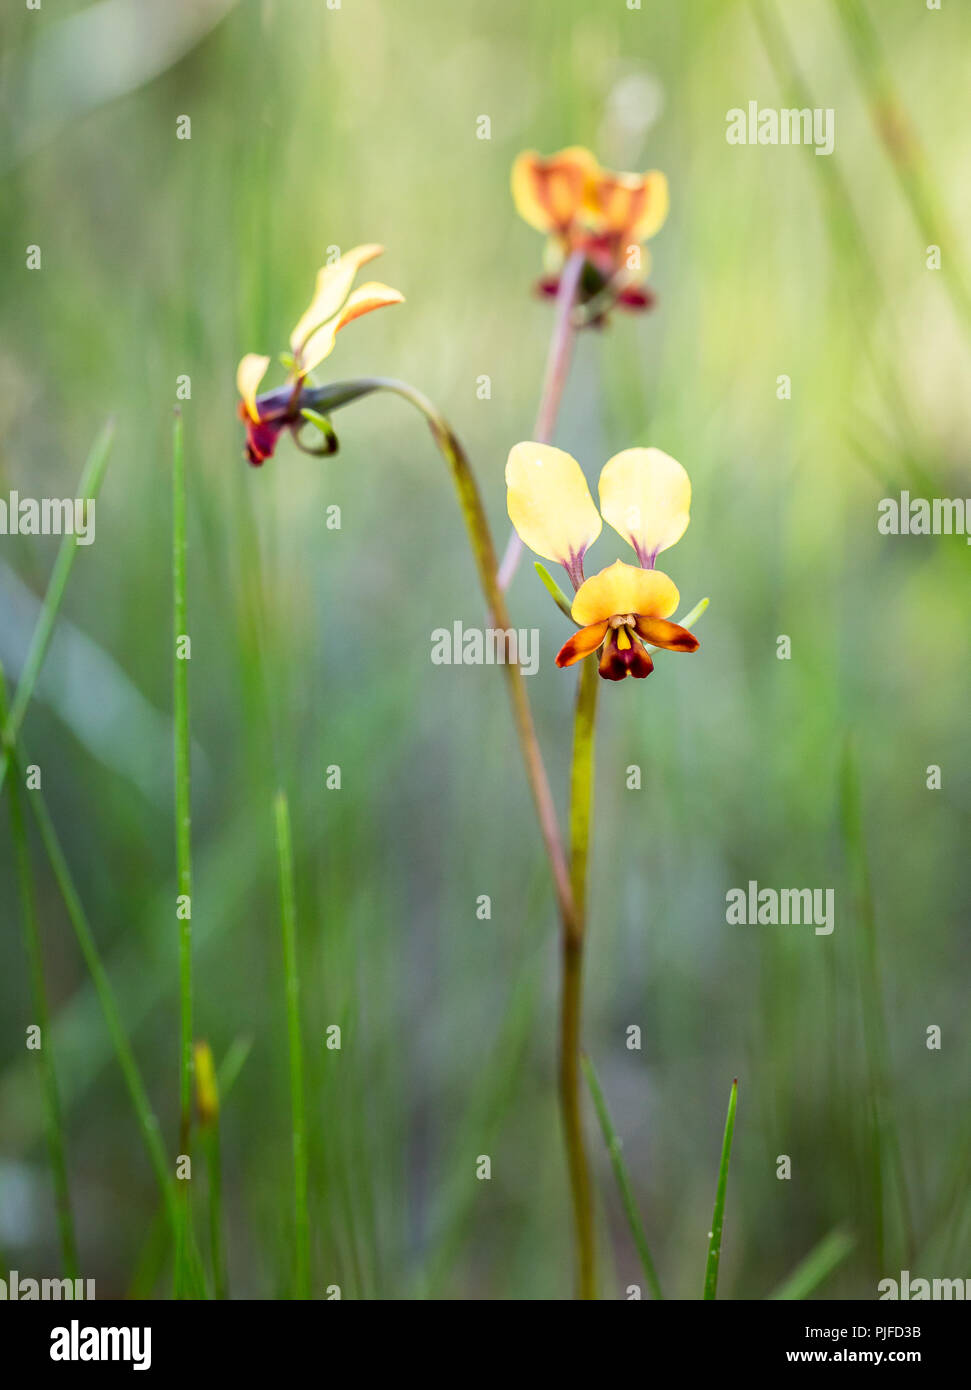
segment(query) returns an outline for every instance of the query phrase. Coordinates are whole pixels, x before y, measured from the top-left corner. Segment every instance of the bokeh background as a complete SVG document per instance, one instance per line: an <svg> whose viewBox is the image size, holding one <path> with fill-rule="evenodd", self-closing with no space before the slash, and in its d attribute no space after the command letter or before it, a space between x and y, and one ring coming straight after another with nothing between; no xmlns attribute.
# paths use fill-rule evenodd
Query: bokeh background
<svg viewBox="0 0 971 1390"><path fill-rule="evenodd" d="M500 547L507 536L502 475L508 447L531 433L552 319L533 294L542 242L513 212L507 178L516 152L583 142L613 167L667 171L672 214L652 245L657 309L580 336L556 434L594 479L611 452L654 443L683 461L694 482L692 524L667 564L688 606L710 594L696 659L660 658L652 680L602 689L584 1037L614 1117L666 1294L699 1297L725 1108L733 1076L740 1093L719 1295L765 1298L829 1232L849 1232L856 1246L818 1292L865 1300L885 1275L968 1276L968 1206L968 553L964 537L882 537L876 507L886 495L968 497L968 131L964 66L971 16L957 4L682 0L682 4L424 0L137 5L104 0L4 15L0 388L0 495L73 496L89 444L110 414L118 426L91 547L81 552L24 732L173 1156L177 1146L177 950L172 799L171 411L186 373L195 892L196 1034L244 1062L223 1105L222 1138L230 1287L235 1296L285 1297L294 1287L290 1117L272 794L287 789L294 823L311 1150L314 1291L339 1283L345 1297L560 1298L571 1292L569 1209L555 1100L556 928L552 894L499 672L430 664L432 628L483 623L483 606L447 474L419 416L390 397L341 412L337 458L310 460L286 444L262 471L245 466L232 377L243 351L279 351L328 247L378 240L389 249L377 269L408 301L343 333L326 375L396 374L430 394L467 444ZM32 844L83 1272L102 1294L168 1294L172 1281L155 1186L100 1011L40 845ZM53 1276L59 1265L35 1056L23 1048L31 1015L5 809L0 836L0 1269ZM541 629L541 667L530 688L554 788L563 808L575 678L551 665L567 628L525 562L510 593L515 622ZM0 658L15 683L57 549L55 538L1 539ZM726 111L749 102L835 108L836 152L726 144ZM836 930L726 925L725 892L747 883L836 889ZM643 1282L591 1110L605 1297ZM477 1155L492 1156L492 1181L475 1180ZM340 1053L323 1047L331 1023L344 1030ZM30 244L42 247L42 270L24 269ZM606 534L590 558L616 557Z"/></svg>

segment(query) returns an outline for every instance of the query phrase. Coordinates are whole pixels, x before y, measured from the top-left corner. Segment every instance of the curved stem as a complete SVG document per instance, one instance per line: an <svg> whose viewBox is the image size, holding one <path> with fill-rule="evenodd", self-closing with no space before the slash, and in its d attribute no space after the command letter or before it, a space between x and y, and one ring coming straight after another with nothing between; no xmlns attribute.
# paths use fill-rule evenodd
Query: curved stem
<svg viewBox="0 0 971 1390"><path fill-rule="evenodd" d="M581 1299L595 1299L595 1249L592 1192L582 1126L580 1071L580 1040L585 907L593 776L594 730L598 677L596 658L582 662L577 701L570 789L570 856L568 865L521 668L511 657L507 635L504 667L525 766L551 868L561 923L562 967L563 972L560 1025L559 1092L572 1201L577 1259L577 1292ZM500 584L491 532L469 460L453 431L425 395L407 383L387 378L370 378L305 390L302 402L329 411L377 390L395 393L416 407L426 418L436 443L449 466L466 525L485 598L495 627L509 635L511 628L505 597Z"/></svg>
<svg viewBox="0 0 971 1390"><path fill-rule="evenodd" d="M470 463L461 443L429 399L410 384L391 378L365 378L304 390L301 402L328 412L378 390L398 395L417 408L426 419L436 443L448 465L461 508L482 587L494 626L505 634L505 659L502 664L507 683L523 759L552 873L558 909L564 931L576 931L577 917L568 866L550 787L538 741L522 672L510 649L511 625L505 597L498 581L496 556L489 524Z"/></svg>
<svg viewBox="0 0 971 1390"><path fill-rule="evenodd" d="M551 441L567 376L574 337L573 312L585 260L583 252L573 252L564 265L557 293L554 325L547 360L541 397L533 435L535 442L547 443ZM498 584L505 591L514 576L523 548L521 540L514 528L510 534L499 571Z"/></svg>
<svg viewBox="0 0 971 1390"><path fill-rule="evenodd" d="M577 1288L580 1299L596 1299L595 1246L591 1181L583 1134L580 1071L583 949L585 932L587 871L590 844L594 769L595 718L599 678L595 655L581 662L576 705L570 787L570 882L577 913L574 924L562 932L562 981L559 1073L560 1099L573 1203L577 1259Z"/></svg>

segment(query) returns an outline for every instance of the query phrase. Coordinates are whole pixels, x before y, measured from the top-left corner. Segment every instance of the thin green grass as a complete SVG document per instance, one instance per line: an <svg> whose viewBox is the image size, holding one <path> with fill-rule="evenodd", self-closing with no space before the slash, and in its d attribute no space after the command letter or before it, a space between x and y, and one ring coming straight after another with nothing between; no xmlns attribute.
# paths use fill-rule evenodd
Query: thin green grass
<svg viewBox="0 0 971 1390"><path fill-rule="evenodd" d="M172 1243L172 1234L164 1202L156 1212L151 1222L130 1283L128 1296L135 1299L149 1298L161 1275L165 1259ZM235 1085L252 1049L253 1038L241 1036L233 1041L218 1068L216 1075L216 1090L220 1112ZM222 1259L221 1270L213 1259L213 1286L216 1298L228 1295L228 1274L225 1251L225 1237L220 1235L219 1249ZM211 1234L213 1219L222 1229L222 1180L220 1139L218 1181L218 1213L214 1219L211 1213ZM220 1294L220 1285L226 1290Z"/></svg>
<svg viewBox="0 0 971 1390"><path fill-rule="evenodd" d="M856 1244L855 1237L843 1230L836 1229L823 1238L797 1266L787 1278L769 1297L774 1301L793 1301L806 1299L819 1288L852 1252Z"/></svg>
<svg viewBox="0 0 971 1390"><path fill-rule="evenodd" d="M220 1108L218 1081L210 1047L207 1042L197 1042L194 1051L197 1105L202 1143L206 1159L208 1185L210 1254L214 1294L217 1299L224 1299L227 1294L227 1281L224 1232L223 1227Z"/></svg>
<svg viewBox="0 0 971 1390"><path fill-rule="evenodd" d="M7 774L10 751L15 745L47 653L78 549L77 538L72 534L65 534L62 539L45 596L8 715L4 723L2 745L0 749L0 789ZM89 502L97 499L104 476L114 436L114 422L109 420L94 441L84 466L78 486L78 497Z"/></svg>
<svg viewBox="0 0 971 1390"><path fill-rule="evenodd" d="M173 1228L177 1225L174 1187L164 1154L158 1122L149 1100L89 923L41 790L32 788L30 801L44 848L93 983L136 1114L137 1119ZM3 721L3 736L0 751L0 787L18 746L23 763L30 761L18 736L50 643L72 570L78 545L73 534L62 541L14 699ZM114 436L113 420L108 422L91 447L79 484L78 496L89 501L96 499L100 491ZM60 1209L66 1187L66 1176L57 1178ZM50 1027L42 1029L48 1047ZM50 1116L50 1096L47 1103Z"/></svg>
<svg viewBox="0 0 971 1390"><path fill-rule="evenodd" d="M703 1300L714 1300L717 1295L717 1290L728 1174L735 1121L738 1083L736 1078L732 1084L728 1106L713 1213L705 1275Z"/></svg>
<svg viewBox="0 0 971 1390"><path fill-rule="evenodd" d="M174 1236L179 1223L174 1182L161 1140L159 1123L151 1105L106 972L102 963L91 928L58 836L41 791L32 792L30 800L43 845L96 993L136 1116L140 1132L159 1186ZM27 756L21 745L21 758L26 761Z"/></svg>
<svg viewBox="0 0 971 1390"><path fill-rule="evenodd" d="M310 1249L308 1183L308 1163L303 1056L300 1015L295 886L291 825L286 795L281 790L274 800L274 811L279 869L280 906L285 978L292 1122L295 1232L294 1286L297 1299L310 1298Z"/></svg>
<svg viewBox="0 0 971 1390"><path fill-rule="evenodd" d="M180 1014L179 1059L180 1130L179 1153L191 1162L193 1024L192 935L191 776L188 689L188 645L186 582L186 492L183 424L180 412L175 412L172 437L173 577L173 712L175 787L175 833L177 868L177 906ZM193 1242L190 1176L179 1184L182 1201L179 1237L176 1244L174 1276L177 1297L189 1293L189 1272Z"/></svg>
<svg viewBox="0 0 971 1390"><path fill-rule="evenodd" d="M20 783L21 774L15 748L7 746L5 750L12 773L8 788L11 834L17 871L24 945L29 967L31 998L34 1020L40 1031L40 1044L37 1055L42 1081L46 1138L54 1190L56 1215L64 1276L72 1280L80 1277L78 1250L69 1186L63 1118L53 1050L53 1040L37 911L35 886ZM0 664L0 729L6 725L8 714L7 688L3 668Z"/></svg>
<svg viewBox="0 0 971 1390"><path fill-rule="evenodd" d="M971 284L960 243L939 193L925 154L903 102L898 93L875 26L861 0L832 0L835 16L843 31L863 83L873 124L885 148L899 184L924 243L940 247L945 284L966 333L971 334Z"/></svg>
<svg viewBox="0 0 971 1390"><path fill-rule="evenodd" d="M188 642L186 584L186 494L184 440L181 416L177 411L173 426L173 594L174 644L173 689L175 773L175 826L179 912L180 1049L180 1102L182 1151L187 1153L190 1138L192 1105L192 943L191 918L192 878L191 838L191 764L188 693L188 651L181 650L182 643Z"/></svg>
<svg viewBox="0 0 971 1390"><path fill-rule="evenodd" d="M912 1259L915 1245L911 1206L901 1143L892 1100L887 1037L878 946L876 911L863 822L862 801L853 742L848 736L844 745L840 789L841 826L855 911L859 923L857 960L864 1049L867 1067L868 1133L868 1161L873 1209L876 1268L885 1269L893 1240L891 1267L901 1268ZM896 1224L888 1230L887 1217L893 1215ZM897 1200L894 1206L889 1205L895 1191Z"/></svg>
<svg viewBox="0 0 971 1390"><path fill-rule="evenodd" d="M622 1143L613 1125L602 1089L590 1059L584 1054L581 1062L598 1117L627 1221L648 1286L654 1298L661 1301L664 1297L638 1209L622 1151Z"/></svg>
<svg viewBox="0 0 971 1390"><path fill-rule="evenodd" d="M217 1086L221 1105L225 1101L236 1082L252 1050L253 1040L252 1036L240 1036L231 1043L218 1069L217 1076Z"/></svg>

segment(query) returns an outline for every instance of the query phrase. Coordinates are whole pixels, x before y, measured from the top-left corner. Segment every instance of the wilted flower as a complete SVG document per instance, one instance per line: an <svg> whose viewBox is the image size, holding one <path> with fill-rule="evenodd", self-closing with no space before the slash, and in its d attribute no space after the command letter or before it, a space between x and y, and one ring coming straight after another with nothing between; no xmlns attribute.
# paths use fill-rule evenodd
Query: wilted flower
<svg viewBox="0 0 971 1390"><path fill-rule="evenodd" d="M290 352L281 356L281 362L289 371L285 385L257 398L257 391L272 359L268 356L247 353L238 364L236 382L241 399L239 412L247 427L246 456L253 465L260 465L273 453L282 429L290 429L299 445L298 431L312 415L304 414L300 395L311 373L333 350L338 332L349 323L374 309L403 302L400 292L373 280L352 291L352 283L360 267L382 253L383 246L368 244L353 248L332 264L324 265L318 272L313 298L290 335Z"/></svg>
<svg viewBox="0 0 971 1390"><path fill-rule="evenodd" d="M521 153L513 164L511 183L515 206L526 222L548 236L544 262L547 273L538 286L543 293L556 295L564 263L574 252L585 257L579 290L579 299L584 303L609 291L610 301L631 309L648 308L654 299L646 284L651 261L643 244L659 230L668 214L669 198L666 175L656 170L641 174L617 173L601 168L593 154L582 147L569 147L545 159L532 150Z"/></svg>
<svg viewBox="0 0 971 1390"><path fill-rule="evenodd" d="M524 441L511 449L505 471L509 517L524 543L541 556L564 565L576 592L570 613L580 629L564 644L555 661L565 667L603 647L599 670L602 677L618 681L628 675L643 679L653 670L653 662L643 643L673 651L688 652L698 649L698 641L688 629L668 620L679 604L679 592L671 578L654 568L657 554L678 542L690 520L691 483L685 470L675 459L655 448L632 448L615 455L604 465L599 480L600 512L596 508L580 466L570 454L545 444ZM602 530L601 515L636 550L639 566L618 561L586 580L583 571L584 554Z"/></svg>

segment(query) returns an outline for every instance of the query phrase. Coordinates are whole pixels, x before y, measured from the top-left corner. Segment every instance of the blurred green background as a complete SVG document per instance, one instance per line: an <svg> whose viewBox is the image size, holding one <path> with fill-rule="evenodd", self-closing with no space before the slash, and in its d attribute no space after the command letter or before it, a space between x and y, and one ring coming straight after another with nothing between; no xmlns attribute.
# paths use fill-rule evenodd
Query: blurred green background
<svg viewBox="0 0 971 1390"><path fill-rule="evenodd" d="M188 374L190 690L194 752L196 1031L221 1059L239 1038L253 1044L222 1113L230 1292L276 1298L292 1292L292 1185L283 979L271 797L286 788L294 820L311 1151L314 1292L339 1283L345 1297L554 1298L570 1294L571 1235L555 1095L557 953L554 902L499 672L430 664L431 629L483 622L483 606L446 471L419 416L385 397L340 412L337 458L310 460L285 443L262 471L245 466L232 379L241 353L280 351L328 247L380 240L389 250L373 270L408 301L343 333L322 377L403 376L433 398L469 449L500 547L506 542L503 467L509 446L532 433L552 308L532 296L542 240L514 215L507 179L516 152L585 143L612 167L666 171L673 210L651 247L657 310L580 336L555 438L595 479L607 456L632 444L656 444L684 462L695 487L691 527L666 564L688 605L710 594L697 659L659 659L653 679L602 688L584 1037L612 1111L667 1295L699 1297L728 1086L740 1077L719 1295L763 1298L835 1227L854 1234L856 1248L819 1292L870 1299L884 1276L968 1277L967 902L969 898L968 555L964 537L882 537L875 523L883 496L968 496L967 176L966 9L869 1L882 72L855 4L684 0L681 4L422 0L134 6L112 0L5 15L0 495L73 496L88 445L110 413L118 425L91 548L80 551L56 638L24 730L172 1154L177 1148L178 1028L171 730L171 414L179 375ZM156 1190L97 1003L39 843L33 846L82 1270L104 1296L169 1290ZM5 809L0 837L0 1270L52 1276L59 1266L35 1059L23 1046L31 1015ZM524 562L510 591L514 622L542 629L540 672L528 682L554 787L563 807L575 677L551 664L568 628ZM0 658L15 682L57 548L55 538L1 540ZM793 105L798 83L836 115L836 153L726 144L728 109ZM836 929L727 926L724 894L752 878L763 886L836 888ZM643 1282L589 1105L606 1297ZM605 534L587 569L622 553ZM925 268L928 243L943 246L943 270ZM492 1156L492 1181L475 1180L478 1154ZM344 1030L339 1053L323 1047L331 1023Z"/></svg>

